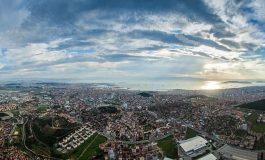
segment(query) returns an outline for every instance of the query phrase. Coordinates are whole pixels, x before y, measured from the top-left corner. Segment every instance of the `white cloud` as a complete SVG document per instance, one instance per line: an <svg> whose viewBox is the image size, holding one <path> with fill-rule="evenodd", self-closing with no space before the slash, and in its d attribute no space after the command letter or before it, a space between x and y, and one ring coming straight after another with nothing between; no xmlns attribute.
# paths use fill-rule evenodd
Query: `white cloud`
<svg viewBox="0 0 265 160"><path fill-rule="evenodd" d="M254 15L251 15L258 20L262 21L260 22L265 22L265 1L263 0L252 0L249 5L249 7L254 8Z"/></svg>
<svg viewBox="0 0 265 160"><path fill-rule="evenodd" d="M204 71L197 73L200 75L208 79L217 80L225 80L232 79L230 80L237 79L254 79L252 80L259 79L264 79L265 70L261 68L265 68L265 61L260 59L256 59L258 60L251 60L232 62L222 62L215 60L211 61L204 65L203 70Z"/></svg>
<svg viewBox="0 0 265 160"><path fill-rule="evenodd" d="M1 1L0 10L0 31L3 32L12 30L18 28L26 19L30 14L30 12L24 8L21 7L22 3L22 1L20 0L15 0L13 1Z"/></svg>
<svg viewBox="0 0 265 160"><path fill-rule="evenodd" d="M239 9L243 3L237 3L227 0L205 0L205 2L219 21L213 22L201 18L193 19L189 18L189 13L174 12L173 10L156 13L122 10L116 11L111 9L107 11L101 9L97 9L83 12L75 17L71 24L64 23L55 25L46 19L33 21L30 12L23 8L19 3L15 3L6 8L0 7L0 23L5 25L0 26L0 47L8 48L8 54L1 58L6 60L0 60L0 75L8 71L10 76L21 75L26 75L30 77L57 77L80 78L84 77L93 79L106 76L112 78L126 76L140 78L179 75L210 79L231 79L264 78L264 62L261 55L257 55L255 50L265 45L265 34L255 25L249 23L250 15L243 14ZM254 0L248 5L255 9L253 16L259 20L264 21L264 4L262 0ZM31 26L21 27L26 20ZM221 35L227 33L231 36L217 36L218 31ZM120 59L119 55L126 55ZM245 56L246 53L253 54Z"/></svg>
<svg viewBox="0 0 265 160"><path fill-rule="evenodd" d="M206 32L210 30L212 27L212 25L203 23L193 22L195 23L191 22L189 23L188 23L182 28L182 32L186 34L192 34L201 33L203 30L203 32L207 31Z"/></svg>
<svg viewBox="0 0 265 160"><path fill-rule="evenodd" d="M226 25L224 29L236 34L236 37L233 37L230 39L238 43L252 43L258 45L264 45L265 41L264 38L265 34L260 31L257 27L252 25L248 23L248 18L250 18L239 11L240 6L244 3L240 3L236 4L235 1L225 0L204 0L207 5L211 8L212 8L215 13L221 18ZM257 4L262 8L262 3L258 2L258 3L254 1L254 3L255 4L251 3L252 5ZM264 10L263 9L263 13L260 12L262 11L257 11L259 9L255 10L260 13L258 14L264 14Z"/></svg>

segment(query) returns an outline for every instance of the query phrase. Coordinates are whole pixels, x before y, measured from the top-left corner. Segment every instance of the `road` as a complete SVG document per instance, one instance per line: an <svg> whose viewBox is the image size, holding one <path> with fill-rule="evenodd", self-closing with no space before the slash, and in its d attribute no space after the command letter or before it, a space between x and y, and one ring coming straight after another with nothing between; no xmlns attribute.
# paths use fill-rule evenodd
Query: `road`
<svg viewBox="0 0 265 160"><path fill-rule="evenodd" d="M225 143L221 140L211 135L204 131L202 131L192 127L190 127L190 128L203 135L219 143L220 144L224 145Z"/></svg>
<svg viewBox="0 0 265 160"><path fill-rule="evenodd" d="M36 140L41 144L45 146L47 148L51 148L45 143L44 143L38 139L38 138L35 134L32 129L32 121L29 122L30 126L29 129L30 127L30 131L33 136L35 139Z"/></svg>
<svg viewBox="0 0 265 160"><path fill-rule="evenodd" d="M27 147L26 143L26 139L25 126L28 122L29 120L27 117L26 120L23 124L22 131L22 143L24 147L25 147L27 151L38 157L41 157L46 159L50 159L61 160L61 159L51 157L38 154L34 152L34 151Z"/></svg>

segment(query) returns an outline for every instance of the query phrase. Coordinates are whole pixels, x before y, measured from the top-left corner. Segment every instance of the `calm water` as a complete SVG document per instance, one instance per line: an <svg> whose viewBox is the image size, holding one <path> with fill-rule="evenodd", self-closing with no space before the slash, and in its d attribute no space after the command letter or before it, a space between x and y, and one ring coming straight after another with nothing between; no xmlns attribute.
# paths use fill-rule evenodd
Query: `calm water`
<svg viewBox="0 0 265 160"><path fill-rule="evenodd" d="M265 81L218 81L214 81L194 80L176 80L174 81L170 81L148 82L128 83L125 82L116 84L120 87L135 90L162 90L181 89L196 90L212 90L216 89L235 88L251 86L265 86Z"/></svg>

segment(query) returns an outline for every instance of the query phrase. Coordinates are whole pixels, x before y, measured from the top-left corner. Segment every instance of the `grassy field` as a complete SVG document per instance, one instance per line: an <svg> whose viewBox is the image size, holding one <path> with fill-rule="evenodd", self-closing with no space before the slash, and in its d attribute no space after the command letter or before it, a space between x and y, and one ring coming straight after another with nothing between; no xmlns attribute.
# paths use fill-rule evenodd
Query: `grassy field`
<svg viewBox="0 0 265 160"><path fill-rule="evenodd" d="M99 145L107 141L107 138L98 134L96 138L93 141L88 148L87 147L83 155L84 156L79 157L80 160L83 160L90 159L95 156L98 156L103 154L103 152L104 151L100 150Z"/></svg>
<svg viewBox="0 0 265 160"><path fill-rule="evenodd" d="M50 148L48 148L45 146L41 144L37 143L36 144L32 144L31 147L32 150L36 153L46 156L50 156Z"/></svg>
<svg viewBox="0 0 265 160"><path fill-rule="evenodd" d="M170 157L168 158L172 158L174 159L178 157L177 150L176 142L173 136L169 136L165 138L160 140L157 142L159 147L161 148L165 156Z"/></svg>
<svg viewBox="0 0 265 160"><path fill-rule="evenodd" d="M187 139L192 138L198 135L198 134L199 133L194 130L188 127L187 130L185 138Z"/></svg>
<svg viewBox="0 0 265 160"><path fill-rule="evenodd" d="M96 133L89 138L82 144L76 149L69 154L69 158L72 159L77 159L79 158L80 160L85 159L90 159L94 156L98 156L103 153L102 152L99 148L99 144L103 143L108 139ZM83 152L83 156L82 154Z"/></svg>
<svg viewBox="0 0 265 160"><path fill-rule="evenodd" d="M265 132L265 124L263 123L257 123L257 121L256 121L259 115L255 112L254 111L251 115L246 118L247 121L251 123L252 127L251 125L252 128L251 128L253 131L261 133L261 132Z"/></svg>

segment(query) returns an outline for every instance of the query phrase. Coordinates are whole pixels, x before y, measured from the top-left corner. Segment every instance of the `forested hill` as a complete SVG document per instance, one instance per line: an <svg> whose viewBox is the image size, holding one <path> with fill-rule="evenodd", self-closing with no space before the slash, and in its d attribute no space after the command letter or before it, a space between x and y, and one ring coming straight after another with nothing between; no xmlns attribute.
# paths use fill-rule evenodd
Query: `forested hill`
<svg viewBox="0 0 265 160"><path fill-rule="evenodd" d="M252 102L239 105L236 107L245 108L257 110L260 110L265 111L265 99L261 99L263 100L260 100Z"/></svg>

